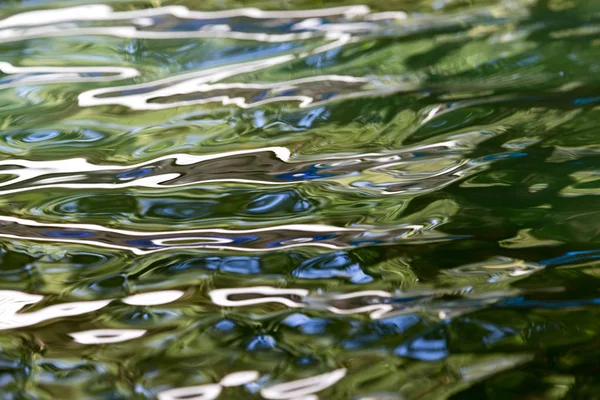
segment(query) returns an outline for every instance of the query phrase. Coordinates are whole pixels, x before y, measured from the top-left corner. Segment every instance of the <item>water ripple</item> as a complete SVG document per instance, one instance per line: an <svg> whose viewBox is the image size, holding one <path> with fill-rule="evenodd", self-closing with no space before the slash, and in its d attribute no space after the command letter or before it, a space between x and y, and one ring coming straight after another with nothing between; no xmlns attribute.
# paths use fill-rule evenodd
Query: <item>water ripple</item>
<svg viewBox="0 0 600 400"><path fill-rule="evenodd" d="M434 1L339 3L320 9L312 3L261 1L260 8L232 8L233 2L197 3L187 0L148 3L116 0L103 5L45 0L0 3L0 331L0 384L4 398L116 399L143 398L166 400L232 398L297 399L561 398L595 398L597 381L600 247L598 97L600 6L594 2L498 0L479 2Z"/></svg>

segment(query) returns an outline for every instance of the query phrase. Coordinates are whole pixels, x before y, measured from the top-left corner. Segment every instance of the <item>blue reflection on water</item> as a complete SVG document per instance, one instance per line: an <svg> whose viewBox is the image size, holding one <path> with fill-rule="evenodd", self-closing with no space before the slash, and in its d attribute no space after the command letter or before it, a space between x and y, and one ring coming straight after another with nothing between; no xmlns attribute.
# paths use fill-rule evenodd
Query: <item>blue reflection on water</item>
<svg viewBox="0 0 600 400"><path fill-rule="evenodd" d="M82 238L95 236L93 232L79 231L78 231L46 231L42 233L46 236L61 238Z"/></svg>
<svg viewBox="0 0 600 400"><path fill-rule="evenodd" d="M600 250L587 250L585 251L572 251L565 253L565 255L550 259L543 260L539 262L541 265L550 266L555 266L569 263L574 262L579 262L587 260L598 259L600 258Z"/></svg>

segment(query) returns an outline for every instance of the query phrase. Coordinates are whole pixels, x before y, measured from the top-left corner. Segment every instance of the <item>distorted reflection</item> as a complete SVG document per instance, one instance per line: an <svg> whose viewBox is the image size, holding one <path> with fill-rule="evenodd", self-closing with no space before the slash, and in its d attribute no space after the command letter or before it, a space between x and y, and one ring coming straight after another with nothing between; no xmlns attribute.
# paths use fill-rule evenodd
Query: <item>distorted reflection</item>
<svg viewBox="0 0 600 400"><path fill-rule="evenodd" d="M338 370L308 378L297 380L269 386L261 390L261 395L266 399L276 399L280 400L285 399L306 398L305 397L319 392L334 385L344 377L347 373L346 369L336 369Z"/></svg>
<svg viewBox="0 0 600 400"><path fill-rule="evenodd" d="M288 289L269 287L253 287L249 288L218 289L210 291L209 295L213 303L225 307L235 307L253 305L268 303L279 303L293 308L304 307L304 303L298 301L308 295L309 291L304 289Z"/></svg>
<svg viewBox="0 0 600 400"><path fill-rule="evenodd" d="M40 302L43 298L43 296L27 294L15 291L2 290L0 293L0 330L7 330L35 325L41 322L63 317L80 315L99 310L109 304L111 300L101 300L82 302L73 302L48 306L42 309L24 313L19 313L25 306L34 304Z"/></svg>
<svg viewBox="0 0 600 400"><path fill-rule="evenodd" d="M141 337L146 333L146 330L134 329L98 329L96 330L92 330L70 333L68 334L77 342L83 344L98 344L117 343L127 341Z"/></svg>
<svg viewBox="0 0 600 400"><path fill-rule="evenodd" d="M403 314L420 313L427 313L434 319L445 320L469 313L494 304L500 304L528 291L510 290L494 292L490 291L484 294L470 293L471 287L451 289L425 289L394 293L377 290L360 291L343 294L324 293L310 294L308 290L302 289L288 289L268 287L249 287L245 288L216 289L209 292L210 298L214 304L223 307L241 307L272 303L277 303L292 308L305 308L317 310L323 310L340 315L350 315L367 313L371 319L377 320ZM290 326L298 325L289 316L285 321ZM548 288L545 292L552 292L559 288Z"/></svg>
<svg viewBox="0 0 600 400"><path fill-rule="evenodd" d="M597 381L600 257L600 183L599 86L600 2L571 0L399 1L364 0L364 5L341 1L336 7L318 8L329 2L260 0L260 8L226 9L236 2L152 1L111 0L107 5L53 0L0 1L0 130L0 349L0 385L3 398L210 400L220 398L260 398L277 400L481 398L592 399L600 392Z"/></svg>
<svg viewBox="0 0 600 400"><path fill-rule="evenodd" d="M406 13L400 11L372 13L368 7L363 5L304 11L264 11L257 9L242 9L219 12L203 12L191 11L183 6L170 6L144 10L114 12L111 7L104 5L90 5L52 10L34 11L14 15L0 22L0 40L5 42L29 38L84 35L110 35L120 37L146 39L206 38L227 38L266 42L292 42L318 38L328 42L311 50L252 62L226 66L143 84L112 88L94 89L81 94L79 98L79 106L94 106L112 104L119 104L138 110L153 110L218 102L225 106L254 107L270 103L296 101L300 107L328 102L337 97L355 98L361 96L389 94L398 91L415 89L409 84L381 85L362 77L342 76L320 76L283 82L254 84L238 83L214 84L226 78L266 68L334 50L351 42L361 35L371 35L375 32L385 32L398 27L397 22L406 18ZM328 81L350 83L347 89L340 92L326 90L322 98L316 97L312 88L295 90L300 86L317 82L319 86ZM167 25L161 30L161 23L167 16L183 22L195 19L200 29L183 31ZM108 22L119 21L119 26L103 27L76 26L82 22ZM254 24L265 32L244 31ZM250 102L246 99L248 95L253 98L258 97L260 101ZM250 24L235 23L241 18L247 19ZM422 29L418 24L410 28L417 30ZM168 102L169 97L177 97L175 101ZM188 99L181 99L182 95L191 95ZM355 83L366 84L364 88ZM66 27L60 24L70 22ZM112 92L117 96L106 95ZM131 25L123 26L128 21Z"/></svg>
<svg viewBox="0 0 600 400"><path fill-rule="evenodd" d="M328 306L328 310L334 313L343 315L344 314L369 313L370 317L374 319L382 318L385 314L393 310L394 306L391 304L386 304L385 299L391 298L392 294L387 292L375 290L376 291L362 291L339 295L332 297L330 301L331 306ZM353 308L352 305L358 305ZM360 305L363 304L368 303L365 305Z"/></svg>
<svg viewBox="0 0 600 400"><path fill-rule="evenodd" d="M100 82L129 79L138 76L139 72L136 69L123 67L18 67L6 62L0 62L0 72L5 74L12 75L10 79L4 79L0 80L0 89L24 85L54 84L58 83L79 82Z"/></svg>
<svg viewBox="0 0 600 400"><path fill-rule="evenodd" d="M222 393L222 386L218 384L210 384L204 385L173 389L161 392L156 396L160 400L209 400L216 399Z"/></svg>
<svg viewBox="0 0 600 400"><path fill-rule="evenodd" d="M221 393L224 387L233 387L245 385L258 379L260 375L257 371L241 371L232 373L226 376L217 384L209 384L172 389L160 392L157 396L159 400L209 400L216 399Z"/></svg>
<svg viewBox="0 0 600 400"><path fill-rule="evenodd" d="M114 249L128 250L137 255L149 254L171 249L208 248L227 248L240 251L274 251L284 248L307 246L321 247L331 249L340 249L348 247L351 239L362 233L364 229L311 224L294 224L263 228L241 230L219 229L205 229L155 232L151 232L117 229L91 224L51 224L11 217L0 217L0 237L25 239L52 242L73 243L86 244ZM314 237L295 237L296 234L313 233ZM388 233L394 238L395 231ZM438 240L449 240L441 236ZM398 230L406 234L405 229ZM208 235L200 237L196 234ZM243 243L247 246L237 246Z"/></svg>
<svg viewBox="0 0 600 400"><path fill-rule="evenodd" d="M16 291L0 290L0 330L7 330L36 325L42 322L60 318L81 315L94 312L104 308L113 301L113 299L76 302L72 302L50 305L43 308L31 311L21 312L25 307L33 305L43 300L44 296L24 293ZM166 290L139 294L126 297L120 300L127 304L141 306L150 306L170 303L179 299L185 293L175 290ZM96 336L99 342L108 343L112 340L117 341L127 340L140 336L134 336L140 331L132 330L94 330L73 334L77 341L82 342L88 340L90 345Z"/></svg>

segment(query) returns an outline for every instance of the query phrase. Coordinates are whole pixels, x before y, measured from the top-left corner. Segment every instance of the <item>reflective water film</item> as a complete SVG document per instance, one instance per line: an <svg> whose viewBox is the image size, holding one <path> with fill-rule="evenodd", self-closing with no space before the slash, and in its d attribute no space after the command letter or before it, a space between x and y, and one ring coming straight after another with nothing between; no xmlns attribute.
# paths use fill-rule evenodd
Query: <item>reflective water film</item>
<svg viewBox="0 0 600 400"><path fill-rule="evenodd" d="M0 399L155 399L160 400L269 399L281 400L600 399L600 39L600 2L588 0L388 0L276 1L110 0L103 4L82 0L5 0L0 2Z"/></svg>

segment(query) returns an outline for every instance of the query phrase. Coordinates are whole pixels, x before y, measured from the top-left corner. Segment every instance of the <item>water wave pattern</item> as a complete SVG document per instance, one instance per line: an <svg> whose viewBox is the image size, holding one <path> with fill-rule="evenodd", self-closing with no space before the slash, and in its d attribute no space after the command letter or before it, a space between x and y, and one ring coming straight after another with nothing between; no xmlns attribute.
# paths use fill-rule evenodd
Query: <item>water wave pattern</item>
<svg viewBox="0 0 600 400"><path fill-rule="evenodd" d="M593 1L531 0L412 0L321 2L142 0L91 4L87 1L0 1L0 397L8 399L379 399L504 398L592 399L600 390L596 363L599 357L600 163L599 106L600 6Z"/></svg>

